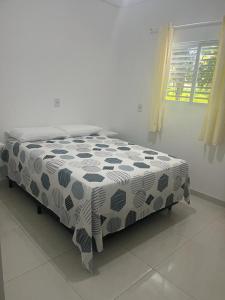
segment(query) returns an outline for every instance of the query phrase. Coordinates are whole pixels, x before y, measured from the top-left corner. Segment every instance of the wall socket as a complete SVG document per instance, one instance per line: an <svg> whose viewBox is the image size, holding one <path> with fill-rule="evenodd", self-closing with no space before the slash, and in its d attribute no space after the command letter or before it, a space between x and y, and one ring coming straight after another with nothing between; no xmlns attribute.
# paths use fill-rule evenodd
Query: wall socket
<svg viewBox="0 0 225 300"><path fill-rule="evenodd" d="M61 105L61 99L59 98L55 98L54 101L54 106L55 108L59 108Z"/></svg>

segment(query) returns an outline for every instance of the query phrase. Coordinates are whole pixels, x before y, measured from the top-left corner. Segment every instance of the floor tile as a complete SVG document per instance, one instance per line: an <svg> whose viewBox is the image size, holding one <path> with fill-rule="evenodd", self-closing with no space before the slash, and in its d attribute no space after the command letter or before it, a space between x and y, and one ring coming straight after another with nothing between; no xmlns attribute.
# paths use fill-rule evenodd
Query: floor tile
<svg viewBox="0 0 225 300"><path fill-rule="evenodd" d="M157 300L192 300L194 299L185 294L166 279L164 278L158 273L154 271L151 271L145 276L130 288L119 296L119 297L115 299L122 300L138 300L136 299L145 300L150 300L148 299Z"/></svg>
<svg viewBox="0 0 225 300"><path fill-rule="evenodd" d="M7 187L4 188L4 193L2 192L3 203L8 209L17 221L22 223L25 222L33 223L34 222L38 222L49 217L47 214L39 215L37 213L37 203L34 199L33 197L17 186L16 186L11 189Z"/></svg>
<svg viewBox="0 0 225 300"><path fill-rule="evenodd" d="M169 228L171 231L188 239L192 238L207 226L211 224L223 215L225 219L225 208L214 204L208 201L192 196L191 199L191 204L189 208L185 203L182 202L175 206L172 214L172 218L177 215L181 216L187 211L193 211L187 217L179 220L179 222L174 222Z"/></svg>
<svg viewBox="0 0 225 300"><path fill-rule="evenodd" d="M95 269L98 271L92 275L87 272L81 265L79 256L76 251L72 251L53 260L53 262L61 274L71 285L79 295L86 300L108 300L113 299L125 289L126 289L134 282L143 276L150 268L140 260L114 243L112 244L108 243L105 247L105 251L100 254L95 254Z"/></svg>
<svg viewBox="0 0 225 300"><path fill-rule="evenodd" d="M191 216L187 219L170 227L170 231L189 239L193 237L197 234L207 226L212 223L217 219L217 217L213 215L214 216L209 216L198 214L196 214Z"/></svg>
<svg viewBox="0 0 225 300"><path fill-rule="evenodd" d="M28 272L20 277L5 284L5 300L60 300L81 300L80 296L76 294L76 293L66 282L59 274L51 264L45 264L32 271Z"/></svg>
<svg viewBox="0 0 225 300"><path fill-rule="evenodd" d="M160 236L164 237L170 231L171 236L173 235L177 235L177 233L174 226L183 222L191 217L196 212L190 206L178 204L174 207L172 212L168 214L168 210L155 214L151 215L135 224L118 233L112 235L109 239L115 239L115 242L119 243L121 246L131 251L140 245L144 244L149 241L153 239L159 239Z"/></svg>
<svg viewBox="0 0 225 300"><path fill-rule="evenodd" d="M223 224L225 224L225 215L224 217L220 217L216 220L219 222Z"/></svg>
<svg viewBox="0 0 225 300"><path fill-rule="evenodd" d="M221 250L220 249L225 251L225 222L221 222L220 219L217 221L216 221L208 226L192 239L192 241L204 247L210 247L217 250Z"/></svg>
<svg viewBox="0 0 225 300"><path fill-rule="evenodd" d="M204 231L200 232L195 238L186 244L167 259L157 268L157 271L167 278L170 281L187 293L199 300L220 300L224 299L225 291L224 279L225 277L225 261L224 230L214 240L209 237L213 237L213 230L209 227ZM222 242L217 243L220 237ZM215 230L214 234L216 234Z"/></svg>
<svg viewBox="0 0 225 300"><path fill-rule="evenodd" d="M165 211L151 216L132 226L123 231L113 235L111 239L147 263L152 267L154 267L184 244L186 242L215 220L215 214L212 218L209 215L201 214L190 206L183 203L180 203L174 207L172 212Z"/></svg>
<svg viewBox="0 0 225 300"><path fill-rule="evenodd" d="M178 300L213 300L224 300L225 290L224 280L225 276L225 208L195 196L191 196L191 205L189 206L183 202L175 206L170 214L166 211L153 215L130 227L125 230L104 239L104 251L95 255L95 266L97 271L92 275L85 270L81 263L80 251L72 244L72 233L46 212L41 215L36 214L36 204L33 198L17 187L9 189L6 183L0 183L0 238L2 238L4 275L6 291L6 300L68 299L99 300L109 300L118 297L122 300L129 299ZM18 253L22 253L19 260ZM152 266L156 271L151 270Z"/></svg>
<svg viewBox="0 0 225 300"><path fill-rule="evenodd" d="M2 179L4 180L0 180L0 201L3 201L3 198L5 195L6 188L8 188L8 183L6 179Z"/></svg>
<svg viewBox="0 0 225 300"><path fill-rule="evenodd" d="M42 250L49 258L53 258L69 250L74 248L75 246L72 240L73 234L68 228L64 227L61 223L50 216L48 216L48 220L43 219L43 222L35 222L31 223L27 222L23 222L21 225L23 229L29 236Z"/></svg>
<svg viewBox="0 0 225 300"><path fill-rule="evenodd" d="M213 201L208 201L199 197L192 195L191 198L191 205L195 211L199 214L203 214L206 216L217 217L221 216L225 217L225 206L215 204Z"/></svg>
<svg viewBox="0 0 225 300"><path fill-rule="evenodd" d="M7 208L3 203L0 203L0 237L7 232L8 232L13 229L18 227L18 223L16 221L10 213L10 212Z"/></svg>
<svg viewBox="0 0 225 300"><path fill-rule="evenodd" d="M187 241L187 239L182 236L179 235L170 230L166 230L160 234L142 243L130 251L133 253L133 254L154 268L156 266L163 260L173 253Z"/></svg>
<svg viewBox="0 0 225 300"><path fill-rule="evenodd" d="M4 198L3 204L10 213L17 223L26 233L45 253L49 258L53 258L74 247L72 240L72 233L58 221L55 217L51 216L48 212L44 210L42 215L38 215L36 208L36 203L33 198L18 187L15 186L13 189L6 188L6 195L8 192L10 196L10 200L5 197Z"/></svg>
<svg viewBox="0 0 225 300"><path fill-rule="evenodd" d="M37 245L34 244L20 228L16 228L2 236L1 241L2 254L3 268L3 275L4 281L10 280L28 271L33 269L47 261L48 259Z"/></svg>

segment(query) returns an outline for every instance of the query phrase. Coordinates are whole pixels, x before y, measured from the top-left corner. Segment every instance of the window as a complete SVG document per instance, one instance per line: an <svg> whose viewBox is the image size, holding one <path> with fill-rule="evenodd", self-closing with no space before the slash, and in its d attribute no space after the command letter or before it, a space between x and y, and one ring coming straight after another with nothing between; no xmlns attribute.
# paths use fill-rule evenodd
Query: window
<svg viewBox="0 0 225 300"><path fill-rule="evenodd" d="M172 54L169 77L166 94L166 100L173 101L203 103L208 103L209 98L212 86L212 81L216 63L216 59L218 51L218 41L213 41L211 42L190 42L175 44L172 50Z"/></svg>

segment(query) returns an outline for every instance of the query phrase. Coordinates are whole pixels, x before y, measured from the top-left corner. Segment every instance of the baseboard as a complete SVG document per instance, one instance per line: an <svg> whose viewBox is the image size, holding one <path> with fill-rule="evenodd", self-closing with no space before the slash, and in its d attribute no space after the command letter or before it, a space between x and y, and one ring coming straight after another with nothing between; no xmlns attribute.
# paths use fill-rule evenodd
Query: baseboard
<svg viewBox="0 0 225 300"><path fill-rule="evenodd" d="M222 200L209 195L195 190L191 189L191 194L192 194L204 199L205 200L209 201L210 202L216 203L218 205L225 207L225 201L222 201Z"/></svg>

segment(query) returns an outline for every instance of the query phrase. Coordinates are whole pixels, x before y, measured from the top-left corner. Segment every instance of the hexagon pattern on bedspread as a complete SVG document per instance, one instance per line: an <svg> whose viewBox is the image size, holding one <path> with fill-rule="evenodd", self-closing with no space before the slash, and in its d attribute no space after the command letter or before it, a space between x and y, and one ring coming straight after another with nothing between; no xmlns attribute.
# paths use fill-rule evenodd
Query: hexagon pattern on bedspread
<svg viewBox="0 0 225 300"><path fill-rule="evenodd" d="M188 166L186 162L163 153L159 152L117 139L109 138L105 136L85 136L76 138L58 139L45 141L20 143L16 141L8 141L2 154L2 159L7 167L9 177L44 205L58 215L62 223L69 228L74 228L73 242L79 247L82 255L82 260L87 269L92 270L93 254L92 244L94 239L96 243L98 252L103 250L103 236L120 230L130 225L152 213L179 201L183 198L189 203L189 183Z"/></svg>

